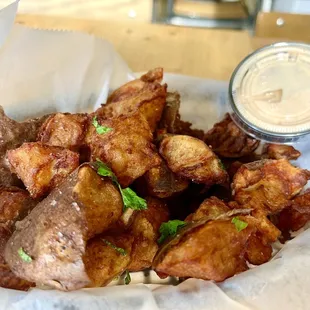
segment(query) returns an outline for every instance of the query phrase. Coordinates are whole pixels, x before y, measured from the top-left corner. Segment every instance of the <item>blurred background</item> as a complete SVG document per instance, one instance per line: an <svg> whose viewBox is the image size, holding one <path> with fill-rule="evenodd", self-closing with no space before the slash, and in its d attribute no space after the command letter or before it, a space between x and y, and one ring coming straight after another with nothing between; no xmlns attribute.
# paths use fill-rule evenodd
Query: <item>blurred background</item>
<svg viewBox="0 0 310 310"><path fill-rule="evenodd" d="M247 29L258 36L291 38L297 40L310 40L310 14L310 0L198 0L86 0L20 0L20 6L19 13L24 14L36 14L54 16L64 16L84 19L107 20L131 20L146 23L162 23L182 26L233 29ZM1 5L8 0L0 0Z"/></svg>

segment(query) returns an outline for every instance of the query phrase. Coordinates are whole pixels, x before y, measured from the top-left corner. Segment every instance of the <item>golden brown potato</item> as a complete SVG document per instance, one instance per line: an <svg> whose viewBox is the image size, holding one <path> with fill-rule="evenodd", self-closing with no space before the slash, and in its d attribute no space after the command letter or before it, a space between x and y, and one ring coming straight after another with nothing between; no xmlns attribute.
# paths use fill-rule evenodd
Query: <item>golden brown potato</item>
<svg viewBox="0 0 310 310"><path fill-rule="evenodd" d="M117 117L121 115L130 115L138 111L144 116L148 123L152 132L155 130L160 119L166 103L167 86L166 84L162 85L157 82L157 80L161 80L162 76L162 70L155 69L155 70L149 72L137 80L132 81L122 86L111 94L106 104L101 106L101 108L94 113L97 115L106 118L110 118Z"/></svg>
<svg viewBox="0 0 310 310"><path fill-rule="evenodd" d="M254 265L260 265L267 262L271 259L272 253L272 246L269 244L264 242L264 239L259 231L255 234L251 235L247 242L245 256L246 260L250 263Z"/></svg>
<svg viewBox="0 0 310 310"><path fill-rule="evenodd" d="M173 196L182 192L187 189L189 185L189 181L175 174L167 167L166 163L162 159L160 166L153 168L146 172L142 178L141 182L143 187L146 186L148 194L155 197L162 198L167 198Z"/></svg>
<svg viewBox="0 0 310 310"><path fill-rule="evenodd" d="M251 235L256 232L256 228L252 221L252 217L239 215L238 219L249 224L239 232L232 222L232 217L222 217L222 219L212 220L203 220L188 225L177 234L177 236L163 246L154 259L153 268L158 272L178 277L190 277L209 280L222 281L235 274L248 269L244 255L247 242Z"/></svg>
<svg viewBox="0 0 310 310"><path fill-rule="evenodd" d="M26 216L31 209L35 206L36 202L30 198L28 193L24 190L19 189L15 187L0 187L0 287L22 290L28 290L34 284L27 281L19 278L13 274L9 267L6 263L4 259L4 251L6 244L13 232L15 223L18 220L20 220Z"/></svg>
<svg viewBox="0 0 310 310"><path fill-rule="evenodd" d="M279 213L277 227L284 233L291 231L296 231L303 227L310 219L310 192L308 189L304 194L298 196L292 201L291 205Z"/></svg>
<svg viewBox="0 0 310 310"><path fill-rule="evenodd" d="M140 113L136 113L130 116L122 116L108 120L98 119L99 124L112 129L109 133L101 134L97 133L94 126L90 126L89 131L86 138L91 150L91 156L93 160L99 159L104 162L108 163L117 177L119 182L123 187L127 187L136 179L152 168L160 164L160 158L155 149L155 147L152 143L152 134L144 117Z"/></svg>
<svg viewBox="0 0 310 310"><path fill-rule="evenodd" d="M86 270L91 282L88 286L91 287L99 287L107 285L110 282L116 277L122 274L127 268L130 262L132 245L134 237L128 234L124 234L116 236L109 236L101 235L90 240L87 244L84 260Z"/></svg>
<svg viewBox="0 0 310 310"><path fill-rule="evenodd" d="M74 290L90 285L90 280L86 272L83 260L87 240L106 230L121 217L123 207L122 198L118 189L109 178L101 178L90 165L84 164L72 173L68 178L49 194L49 196L39 203L23 221L17 223L16 229L5 248L5 260L16 275L30 281L46 285L62 290Z"/></svg>
<svg viewBox="0 0 310 310"><path fill-rule="evenodd" d="M205 199L199 207L194 213L187 217L186 221L197 221L204 217L215 218L230 211L230 208L221 200L216 197L212 196L212 197Z"/></svg>
<svg viewBox="0 0 310 310"><path fill-rule="evenodd" d="M25 142L31 142L36 141L37 132L42 124L48 116L44 116L40 118L33 119L20 123L7 117L4 112L2 107L0 105L0 172L0 186L22 186L22 182L18 179L16 175L11 173L9 166L10 166L7 160L6 155L7 150L13 149L18 147Z"/></svg>
<svg viewBox="0 0 310 310"><path fill-rule="evenodd" d="M142 211L138 211L130 230L130 234L134 236L134 241L131 256L131 261L127 269L130 271L139 271L148 268L152 265L153 260L158 249L157 241L159 237L159 228L162 223L168 221L169 217L169 214L167 206L164 202L158 199L148 197L147 200L148 209Z"/></svg>
<svg viewBox="0 0 310 310"><path fill-rule="evenodd" d="M255 151L259 144L259 141L245 134L232 120L229 114L226 114L224 118L221 122L215 124L212 129L207 132L204 138L207 145L211 146L213 151L218 155L222 157L230 158L234 158L246 156Z"/></svg>
<svg viewBox="0 0 310 310"><path fill-rule="evenodd" d="M81 147L85 145L85 140L84 142L85 135L88 125L88 118L87 114L56 113L55 115L51 115L44 123L41 127L38 136L38 140L45 144L55 146L59 146L75 151L79 151Z"/></svg>
<svg viewBox="0 0 310 310"><path fill-rule="evenodd" d="M23 182L33 198L38 198L47 194L58 185L74 170L79 166L79 154L60 147L45 145L39 142L34 143L25 143L20 147L16 149L8 151L7 156L10 163L12 172L16 173Z"/></svg>
<svg viewBox="0 0 310 310"><path fill-rule="evenodd" d="M280 159L295 160L299 158L301 154L301 153L292 146L287 145L271 144L267 144L265 147L265 153L268 159Z"/></svg>
<svg viewBox="0 0 310 310"><path fill-rule="evenodd" d="M305 170L293 166L285 159L281 159L279 160L262 160L243 165L234 176L232 187L235 201L239 203L242 206L265 212L267 214L272 214L280 211L289 205L290 205L290 200L300 192L306 184L310 174Z"/></svg>
<svg viewBox="0 0 310 310"><path fill-rule="evenodd" d="M179 135L165 137L161 142L160 147L160 153L166 161L169 168L176 174L189 179L197 183L203 183L207 185L218 184L224 183L228 180L228 176L217 156L213 153L203 141L189 136Z"/></svg>

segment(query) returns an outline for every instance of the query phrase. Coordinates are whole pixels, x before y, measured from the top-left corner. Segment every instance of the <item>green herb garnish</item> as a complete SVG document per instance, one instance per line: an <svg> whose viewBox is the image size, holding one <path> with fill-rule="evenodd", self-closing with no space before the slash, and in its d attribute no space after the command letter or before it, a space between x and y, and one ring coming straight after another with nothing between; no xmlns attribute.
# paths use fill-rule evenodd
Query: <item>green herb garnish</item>
<svg viewBox="0 0 310 310"><path fill-rule="evenodd" d="M131 280L131 278L130 274L128 270L125 271L125 276L124 280L126 285L130 284Z"/></svg>
<svg viewBox="0 0 310 310"><path fill-rule="evenodd" d="M126 256L127 254L126 250L122 248L118 247L109 241L105 239L103 239L101 240L105 242L105 243L116 251L120 253L122 256Z"/></svg>
<svg viewBox="0 0 310 310"><path fill-rule="evenodd" d="M226 168L222 161L220 159L219 161L219 166L223 169L221 170L226 170Z"/></svg>
<svg viewBox="0 0 310 310"><path fill-rule="evenodd" d="M24 248L19 248L18 251L19 256L20 256L23 261L28 263L32 262L32 258L26 253L25 252L23 249Z"/></svg>
<svg viewBox="0 0 310 310"><path fill-rule="evenodd" d="M97 160L96 162L97 166L97 172L100 176L109 177L110 177L115 184L119 187L119 184L117 178L113 172L110 167L109 167L104 163L98 159Z"/></svg>
<svg viewBox="0 0 310 310"><path fill-rule="evenodd" d="M119 189L122 196L122 198L124 206L124 210L128 209L129 208L135 210L143 210L147 209L147 205L146 200L138 196L132 189L128 188L122 189L117 179L117 178L111 169L104 163L98 159L97 160L97 172L100 176L109 177L110 177L112 181L116 184Z"/></svg>
<svg viewBox="0 0 310 310"><path fill-rule="evenodd" d="M232 222L235 226L238 232L242 231L244 229L248 226L248 223L243 221L238 218L240 217L235 217L231 220L231 224Z"/></svg>
<svg viewBox="0 0 310 310"><path fill-rule="evenodd" d="M101 126L98 122L97 117L96 115L93 119L92 124L95 128L97 133L100 135L105 134L113 130L112 128L104 126Z"/></svg>
<svg viewBox="0 0 310 310"><path fill-rule="evenodd" d="M164 242L168 237L173 237L177 234L178 230L184 227L187 223L183 221L179 220L172 220L165 223L162 223L159 229L159 231L161 234L160 238L158 239L158 243L160 244Z"/></svg>
<svg viewBox="0 0 310 310"><path fill-rule="evenodd" d="M126 189L121 189L121 192L123 199L125 209L130 208L134 210L143 210L147 209L147 205L146 200L138 196L133 190L129 188L124 188Z"/></svg>

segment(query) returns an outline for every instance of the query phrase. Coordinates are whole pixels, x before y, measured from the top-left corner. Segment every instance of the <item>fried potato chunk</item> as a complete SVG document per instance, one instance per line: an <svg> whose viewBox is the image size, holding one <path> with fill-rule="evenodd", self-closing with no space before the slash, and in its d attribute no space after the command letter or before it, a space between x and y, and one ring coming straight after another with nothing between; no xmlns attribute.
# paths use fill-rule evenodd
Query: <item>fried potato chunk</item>
<svg viewBox="0 0 310 310"><path fill-rule="evenodd" d="M142 179L143 186L147 185L146 186L149 195L160 198L167 198L173 196L182 192L187 189L189 185L189 181L184 178L179 176L175 174L167 167L166 163L162 159L160 166L153 168L146 172Z"/></svg>
<svg viewBox="0 0 310 310"><path fill-rule="evenodd" d="M268 219L264 216L265 217L251 218L252 224L255 224L257 231L256 233L250 236L247 242L245 252L245 257L251 264L258 265L267 262L271 258L272 250L271 243L277 240L279 236L280 232L270 223ZM226 214L231 211L230 207L221 200L216 197L211 197L204 200L203 202L195 212L187 217L185 221L198 221L204 218L214 219ZM240 208L235 202L231 202L229 205L236 209Z"/></svg>
<svg viewBox="0 0 310 310"><path fill-rule="evenodd" d="M155 149L155 147L152 143L153 136L145 119L140 113L136 113L130 116L122 116L108 120L98 119L100 125L112 129L108 133L102 134L97 133L94 126L90 126L87 136L87 142L91 150L91 156L93 160L99 159L104 162L108 163L117 177L119 182L123 187L127 187L136 179L152 168L159 165L161 160Z"/></svg>
<svg viewBox="0 0 310 310"><path fill-rule="evenodd" d="M109 178L101 178L90 164L84 164L72 173L68 178L49 194L49 196L39 203L24 220L16 224L16 229L7 244L5 250L5 259L11 269L16 275L29 281L42 284L62 290L74 290L90 285L91 282L86 272L83 257L85 253L86 242L97 234L101 234L117 221L121 216L123 207L122 198L118 189ZM25 254L20 255L21 251Z"/></svg>
<svg viewBox="0 0 310 310"><path fill-rule="evenodd" d="M291 205L279 213L277 227L283 232L296 231L303 227L310 219L310 190L307 190L304 194L298 196L293 200Z"/></svg>
<svg viewBox="0 0 310 310"><path fill-rule="evenodd" d="M193 129L191 128L192 124L190 122L186 122L182 120L179 112L180 106L180 96L178 92L168 92L166 99L166 105L163 111L161 119L159 125L160 131L164 130L168 133L186 135L192 136L197 138L203 140L204 136L203 130Z"/></svg>
<svg viewBox="0 0 310 310"><path fill-rule="evenodd" d="M13 232L16 221L20 220L26 216L31 209L35 206L36 203L37 202L30 198L29 194L24 190L19 189L15 187L1 187L0 190L0 287L22 290L27 290L35 284L19 278L11 271L9 267L6 263L4 259L4 251L6 244Z"/></svg>
<svg viewBox="0 0 310 310"><path fill-rule="evenodd" d="M301 153L292 146L288 145L271 144L267 144L265 147L265 152L268 158L271 159L280 159L295 160L299 158L301 154Z"/></svg>
<svg viewBox="0 0 310 310"><path fill-rule="evenodd" d="M56 113L55 115L51 115L44 123L41 127L38 134L38 140L45 144L55 146L60 146L74 151L78 151L85 144L84 140L88 124L88 118L87 114Z"/></svg>
<svg viewBox="0 0 310 310"><path fill-rule="evenodd" d="M269 244L264 242L264 238L262 237L260 231L255 234L250 236L246 246L245 258L252 264L255 265L260 265L267 262L271 259L272 253L272 246Z"/></svg>
<svg viewBox="0 0 310 310"><path fill-rule="evenodd" d="M108 99L107 103L94 113L105 118L110 118L117 117L121 115L129 115L138 111L143 115L149 124L151 131L155 131L157 125L161 118L162 112L166 104L167 84L162 85L158 82L162 79L163 72L161 68L159 68L151 71L137 80L132 81L122 86L111 94Z"/></svg>
<svg viewBox="0 0 310 310"><path fill-rule="evenodd" d="M20 147L16 149L8 151L7 156L10 163L12 172L16 173L23 182L33 198L38 198L47 194L58 185L74 170L79 166L79 155L76 153L60 147L45 145L39 142L33 143L25 143Z"/></svg>
<svg viewBox="0 0 310 310"><path fill-rule="evenodd" d="M307 171L291 165L289 161L285 159L281 159L279 160L262 160L242 165L234 177L232 185L234 199L242 206L256 210L260 210L266 214L273 214L280 211L290 205L290 200L298 194L306 184L310 174Z"/></svg>
<svg viewBox="0 0 310 310"><path fill-rule="evenodd" d="M222 281L235 274L248 269L244 256L247 242L250 236L256 231L256 227L251 222L251 216L239 216L239 219L248 223L247 227L240 231L237 230L230 217L214 220L200 221L193 224L189 224L173 239L162 247L154 259L153 267L157 272L178 277L190 277L208 280Z"/></svg>
<svg viewBox="0 0 310 310"><path fill-rule="evenodd" d="M197 221L204 217L215 218L230 211L230 208L221 200L216 197L212 196L212 197L205 199L194 213L190 215L186 218L186 221Z"/></svg>
<svg viewBox="0 0 310 310"><path fill-rule="evenodd" d="M128 234L124 234L117 236L107 236L103 235L99 237L95 237L87 243L86 252L84 258L84 262L86 267L86 271L91 281L88 287L99 287L107 285L110 282L116 277L122 274L127 268L130 262L131 258L132 245L134 237Z"/></svg>
<svg viewBox="0 0 310 310"><path fill-rule="evenodd" d="M131 256L131 261L127 269L130 271L139 271L150 267L151 266L155 255L158 249L157 239L159 238L159 228L162 223L168 221L169 217L169 214L167 206L163 201L154 198L148 197L147 202L148 208L145 210L137 212L137 214L130 230L130 234L134 236L134 241Z"/></svg>
<svg viewBox="0 0 310 310"><path fill-rule="evenodd" d="M202 183L208 185L225 183L228 179L228 176L219 159L203 141L189 136L179 135L165 137L161 142L160 147L160 153L166 161L169 168L178 175L191 180L197 183Z"/></svg>
<svg viewBox="0 0 310 310"><path fill-rule="evenodd" d="M213 151L218 155L222 157L231 158L236 158L245 156L255 151L259 144L259 141L246 135L238 126L234 123L229 114L226 114L224 118L221 122L215 124L212 129L207 132L204 139L207 145L211 146Z"/></svg>
<svg viewBox="0 0 310 310"><path fill-rule="evenodd" d="M22 184L15 174L12 174L10 170L6 155L7 150L13 149L18 147L25 142L31 142L36 141L37 133L40 127L45 120L49 116L43 116L43 117L30 120L21 123L11 119L5 115L3 108L0 105L0 186L21 186Z"/></svg>

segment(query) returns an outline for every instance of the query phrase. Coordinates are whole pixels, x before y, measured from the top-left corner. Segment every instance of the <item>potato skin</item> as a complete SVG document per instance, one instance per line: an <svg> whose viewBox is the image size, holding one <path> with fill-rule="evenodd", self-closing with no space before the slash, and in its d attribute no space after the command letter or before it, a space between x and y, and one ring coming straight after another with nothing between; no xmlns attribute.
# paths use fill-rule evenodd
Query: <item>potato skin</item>
<svg viewBox="0 0 310 310"><path fill-rule="evenodd" d="M91 151L92 161L98 159L110 165L118 180L122 187L126 187L131 184L134 180L141 176L150 169L160 164L160 158L155 149L155 147L152 143L153 136L145 119L139 112L129 116L122 116L107 120L97 118L100 125L112 128L112 131L105 134L98 134L93 126L90 126L86 139Z"/></svg>
<svg viewBox="0 0 310 310"><path fill-rule="evenodd" d="M38 140L45 144L54 146L58 146L69 149L75 151L79 151L81 147L85 145L85 136L89 122L89 118L87 114L56 113L55 115L51 115L43 124L40 129L38 133Z"/></svg>
<svg viewBox="0 0 310 310"><path fill-rule="evenodd" d="M306 184L310 174L306 171L291 165L289 161L285 159L281 159L279 160L262 160L242 165L234 176L232 185L234 200L242 206L263 212L267 214L272 214L280 211L291 204L290 199L294 198L303 188Z"/></svg>
<svg viewBox="0 0 310 310"><path fill-rule="evenodd" d="M87 287L99 287L107 285L110 282L116 277L120 275L126 270L131 258L132 245L134 238L132 235L126 233L124 234L111 236L101 235L90 240L87 244L84 260L86 270L91 282ZM106 240L117 247L121 248L126 251L124 256L105 242Z"/></svg>
<svg viewBox="0 0 310 310"><path fill-rule="evenodd" d="M160 153L166 161L169 168L176 174L189 179L197 183L202 183L208 185L225 183L228 179L227 173L223 168L219 159L205 143L199 139L183 135L166 136L160 143Z"/></svg>
<svg viewBox="0 0 310 310"><path fill-rule="evenodd" d="M85 270L83 259L85 252L86 242L96 234L101 233L119 219L123 209L122 199L118 190L109 178L100 178L90 164L84 164L69 176L66 181L60 184L58 188L53 190L48 197L39 203L25 219L16 225L16 230L5 247L5 259L13 272L18 276L28 280L62 290L74 290L90 285L90 280ZM22 260L18 253L21 247L33 260L29 263Z"/></svg>
<svg viewBox="0 0 310 310"><path fill-rule="evenodd" d="M244 256L246 243L249 238L256 230L249 217L239 216L240 220L250 223L246 228L239 232L231 222L231 218L198 222L185 228L173 239L162 247L156 256L153 263L153 267L157 272L178 277L190 277L207 280L222 281L235 274L248 269L246 263Z"/></svg>
<svg viewBox="0 0 310 310"><path fill-rule="evenodd" d="M4 251L6 244L13 232L15 227L14 227L17 220L20 220L26 216L31 209L35 206L37 202L30 198L29 194L24 190L14 187L0 187L0 287L11 288L9 289L28 290L34 284L27 281L19 278L13 274L9 267L6 263L4 259Z"/></svg>
<svg viewBox="0 0 310 310"><path fill-rule="evenodd" d="M79 166L79 156L77 153L58 147L45 145L39 142L35 142L33 143L25 143L18 148L7 152L7 156L11 166L11 171L17 174L18 176L23 182L33 198L38 198L44 196L63 181L69 174Z"/></svg>
<svg viewBox="0 0 310 310"><path fill-rule="evenodd" d="M255 151L259 144L259 140L254 139L243 132L233 121L228 113L227 113L222 121L215 124L212 129L207 132L204 139L207 145L211 146L213 151L219 156L227 158L237 158L249 155Z"/></svg>
<svg viewBox="0 0 310 310"><path fill-rule="evenodd" d="M270 159L281 159L294 160L298 159L301 155L301 153L292 146L288 145L271 144L267 144L265 147L265 156Z"/></svg>

